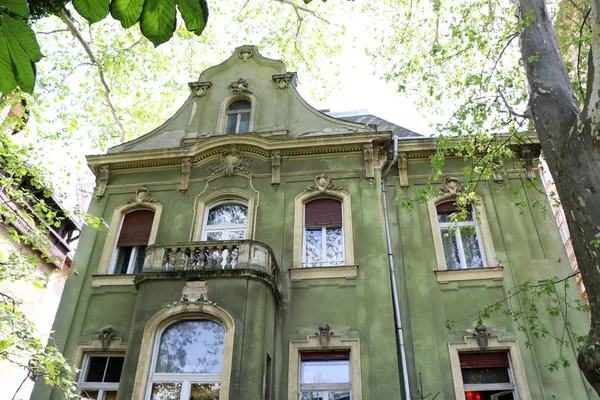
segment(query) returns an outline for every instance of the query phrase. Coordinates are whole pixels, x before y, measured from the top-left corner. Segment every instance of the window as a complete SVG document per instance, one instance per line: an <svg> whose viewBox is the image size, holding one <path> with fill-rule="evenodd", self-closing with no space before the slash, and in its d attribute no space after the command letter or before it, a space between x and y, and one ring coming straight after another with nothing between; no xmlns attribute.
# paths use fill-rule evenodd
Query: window
<svg viewBox="0 0 600 400"><path fill-rule="evenodd" d="M225 134L240 133L247 133L250 129L250 124L251 102L245 100L233 102L227 109L226 114L226 123Z"/></svg>
<svg viewBox="0 0 600 400"><path fill-rule="evenodd" d="M144 262L145 250L148 244L154 219L154 212L149 210L138 210L125 214L123 219L120 232L117 241L111 270L113 274L131 274L140 273Z"/></svg>
<svg viewBox="0 0 600 400"><path fill-rule="evenodd" d="M479 227L475 219L473 211L470 205L467 210L467 215L465 219L455 223L451 218L451 215L458 212L455 200L451 200L437 204L436 209L438 223L443 246L446 268L450 270L472 268L481 268L486 266L482 251L481 236L479 232Z"/></svg>
<svg viewBox="0 0 600 400"><path fill-rule="evenodd" d="M303 250L303 267L335 266L345 265L343 224L342 205L340 201L333 199L316 199L304 204L304 227Z"/></svg>
<svg viewBox="0 0 600 400"><path fill-rule="evenodd" d="M150 379L146 400L218 400L219 396L225 340L225 328L219 323L208 320L186 320L169 325L159 336L155 347Z"/></svg>
<svg viewBox="0 0 600 400"><path fill-rule="evenodd" d="M79 384L80 394L83 399L106 400L116 400L118 388L124 360L124 356L108 355L102 355L100 356L86 356L80 376L80 380Z"/></svg>
<svg viewBox="0 0 600 400"><path fill-rule="evenodd" d="M202 240L242 240L246 238L246 231L248 215L248 207L244 204L231 201L225 201L211 207L206 215L202 235Z"/></svg>
<svg viewBox="0 0 600 400"><path fill-rule="evenodd" d="M351 400L351 392L350 353L346 351L326 353L322 352L304 352L300 354L301 365L300 368L300 382L299 386L300 400Z"/></svg>
<svg viewBox="0 0 600 400"><path fill-rule="evenodd" d="M464 391L465 400L516 400L514 378L510 366L509 353L506 351L498 351L496 352L485 352L459 353L459 358Z"/></svg>

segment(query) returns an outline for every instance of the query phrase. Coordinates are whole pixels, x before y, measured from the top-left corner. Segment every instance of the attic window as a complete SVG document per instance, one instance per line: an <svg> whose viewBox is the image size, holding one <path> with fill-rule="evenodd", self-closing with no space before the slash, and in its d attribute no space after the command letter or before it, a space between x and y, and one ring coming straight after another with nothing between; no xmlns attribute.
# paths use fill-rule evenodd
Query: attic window
<svg viewBox="0 0 600 400"><path fill-rule="evenodd" d="M226 112L227 116L225 134L240 133L245 133L249 132L250 124L251 103L246 100L241 100L233 103L229 106Z"/></svg>

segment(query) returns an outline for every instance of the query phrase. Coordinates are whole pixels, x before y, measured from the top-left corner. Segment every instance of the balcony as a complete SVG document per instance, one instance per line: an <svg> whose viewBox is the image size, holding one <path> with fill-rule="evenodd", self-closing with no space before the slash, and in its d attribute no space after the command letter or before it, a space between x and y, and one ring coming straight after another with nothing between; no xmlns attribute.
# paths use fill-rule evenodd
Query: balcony
<svg viewBox="0 0 600 400"><path fill-rule="evenodd" d="M262 242L251 240L241 240L237 241L210 241L155 244L147 247L142 272L145 278L156 277L182 276L186 278L193 277L228 276L253 276L270 281L276 290L279 279L279 268L272 250L269 246ZM135 279L139 282L144 279Z"/></svg>

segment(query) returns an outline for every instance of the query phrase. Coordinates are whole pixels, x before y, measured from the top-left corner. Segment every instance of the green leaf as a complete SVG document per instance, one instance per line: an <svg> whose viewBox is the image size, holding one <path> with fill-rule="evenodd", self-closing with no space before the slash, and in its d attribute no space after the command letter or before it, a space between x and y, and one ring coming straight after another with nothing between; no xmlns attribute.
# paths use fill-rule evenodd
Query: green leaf
<svg viewBox="0 0 600 400"><path fill-rule="evenodd" d="M0 22L0 24L6 36L7 41L6 41L14 75L17 83L23 91L30 93L33 92L35 81L35 64L32 62L24 48L20 44L19 39L16 33L10 30L9 25L13 24L6 22L12 18L5 15Z"/></svg>
<svg viewBox="0 0 600 400"><path fill-rule="evenodd" d="M125 28L128 28L132 26L139 20L142 10L144 4L144 0L112 0L110 6L110 10L112 17L120 21L122 26Z"/></svg>
<svg viewBox="0 0 600 400"><path fill-rule="evenodd" d="M205 0L177 0L177 5L179 10L188 30L193 32L197 35L201 34L205 27L208 19L208 8Z"/></svg>
<svg viewBox="0 0 600 400"><path fill-rule="evenodd" d="M27 54L30 60L34 62L40 61L43 56L38 43L36 39L35 34L31 28L26 22L7 17L6 19L6 23L12 34L13 33Z"/></svg>
<svg viewBox="0 0 600 400"><path fill-rule="evenodd" d="M175 0L147 0L145 1L140 21L140 27L143 35L153 43L155 47L167 41L171 38L176 26L176 19Z"/></svg>
<svg viewBox="0 0 600 400"><path fill-rule="evenodd" d="M0 0L0 6L4 6L9 10L25 18L29 18L29 9L28 4L26 0Z"/></svg>
<svg viewBox="0 0 600 400"><path fill-rule="evenodd" d="M3 94L7 94L16 88L17 85L13 71L10 53L9 52L5 33L3 24L0 23L0 92ZM0 17L0 22L3 18L5 17Z"/></svg>
<svg viewBox="0 0 600 400"><path fill-rule="evenodd" d="M109 6L110 0L73 0L73 5L78 13L84 17L89 23L94 23L99 21L103 19L108 15L109 11Z"/></svg>

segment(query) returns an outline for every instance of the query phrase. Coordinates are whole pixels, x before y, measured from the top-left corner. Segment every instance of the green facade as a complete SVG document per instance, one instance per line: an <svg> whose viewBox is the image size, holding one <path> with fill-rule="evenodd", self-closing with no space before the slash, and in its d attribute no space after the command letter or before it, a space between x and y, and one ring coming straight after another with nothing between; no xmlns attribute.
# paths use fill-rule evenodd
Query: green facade
<svg viewBox="0 0 600 400"><path fill-rule="evenodd" d="M228 269L163 269L147 255L143 273L111 281L103 254L111 230L84 227L75 259L77 273L69 277L55 323L55 342L68 358L77 359L76 353L102 354L102 350L86 348L105 328L112 327L125 359L117 400L148 398L133 392L143 355L151 359L152 348L143 348L144 332L152 317L181 301L185 283L205 282L206 298L197 302L195 318L202 318L201 306L207 301L229 314L235 326L228 397L232 400L293 400L298 394L290 395L290 361L296 348L290 345L314 340L320 327L329 325L332 342L353 343L350 359L357 360L356 348L360 353L360 383L353 378L352 385L363 389L353 399L405 399L397 347L381 193L382 172L392 157L392 130L330 117L311 108L295 91L295 75L287 72L283 63L263 58L253 46L237 48L230 59L202 73L198 82L182 108L161 127L139 138L111 149L108 154L88 157L88 163L98 177L97 196L88 211L114 226L114 210L125 205L136 207L135 192L142 185L162 208L154 243L150 250L199 245L202 207L223 199L246 200L253 216L245 235L260 249L267 250L274 262L250 260ZM417 205L411 213L394 202L397 193L413 195L425 185L430 171L428 158L436 147L430 138L405 136L398 147L407 164L394 164L386 181L390 227L411 394L416 398L421 382L424 393L439 394L436 399L454 400L457 377L452 374L451 345L473 337L473 313L501 299L521 282L568 275L569 267L554 220L543 216L539 210L526 206L522 215L504 188L509 179L513 187L526 178L524 172L516 170L501 181L481 182L477 190L485 210L499 275L440 281L434 243L437 228L432 226L428 204ZM520 363L526 378L519 377L519 399L595 399L576 366L575 351L567 345L561 353L573 366L550 373L544 366L559 357L560 349L551 338L538 339L518 329L518 323L501 314L486 320L491 342L515 344L521 355L509 350L514 376ZM351 227L345 214L343 231L352 241L353 265L303 268L294 253L302 250L302 231L298 236L297 205L314 198L341 198L350 199ZM226 107L235 99L245 99L252 104L251 133L223 134ZM551 317L542 309L538 318L555 335L562 335L563 317ZM60 394L38 384L32 399L60 399ZM586 314L568 316L576 333L587 332ZM462 160L451 158L444 172L460 178ZM248 80L247 91L234 95L229 85L241 78ZM349 350L349 346L324 343L310 351ZM332 184L327 189L314 182L318 174L326 174ZM445 326L445 320L460 321L449 331ZM572 298L579 296L575 287L568 292ZM346 265L350 248L345 244Z"/></svg>

